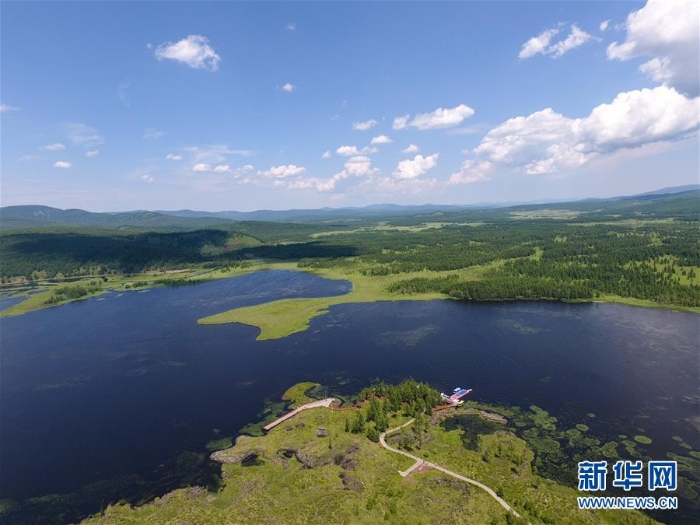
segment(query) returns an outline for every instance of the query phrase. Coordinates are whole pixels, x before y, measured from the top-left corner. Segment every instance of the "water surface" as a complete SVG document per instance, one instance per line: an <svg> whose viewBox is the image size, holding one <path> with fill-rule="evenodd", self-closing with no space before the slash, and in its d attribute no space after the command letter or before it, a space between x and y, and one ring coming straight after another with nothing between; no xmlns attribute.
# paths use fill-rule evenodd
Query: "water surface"
<svg viewBox="0 0 700 525"><path fill-rule="evenodd" d="M270 271L185 288L162 288L104 296L1 320L0 497L18 500L51 493L68 493L92 483L132 476L165 475L157 467L186 450L201 452L208 440L233 435L256 418L267 400L276 400L293 383L312 380L352 393L376 379L395 382L411 376L446 391L458 386L473 388L475 400L524 406L538 405L568 425L585 422L599 436L646 434L653 439L647 453L662 460L669 450L684 452L671 437L678 436L699 450L698 315L609 304L421 302L417 301L338 305L311 322L310 329L279 340L255 341L258 329L238 324L199 326L196 319L233 308L285 297L314 297L347 293L351 285L297 272ZM84 507L94 513L103 504L98 491Z"/></svg>

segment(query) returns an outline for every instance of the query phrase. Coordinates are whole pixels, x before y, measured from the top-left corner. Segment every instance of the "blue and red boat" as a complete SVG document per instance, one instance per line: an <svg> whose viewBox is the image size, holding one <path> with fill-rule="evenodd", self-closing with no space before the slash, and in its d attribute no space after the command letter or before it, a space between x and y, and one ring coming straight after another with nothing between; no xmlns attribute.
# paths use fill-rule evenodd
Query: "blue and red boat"
<svg viewBox="0 0 700 525"><path fill-rule="evenodd" d="M461 399L473 391L470 389L465 389L458 387L453 390L453 394L449 396L443 393L441 393L442 398L447 402L455 406L461 405L465 402Z"/></svg>

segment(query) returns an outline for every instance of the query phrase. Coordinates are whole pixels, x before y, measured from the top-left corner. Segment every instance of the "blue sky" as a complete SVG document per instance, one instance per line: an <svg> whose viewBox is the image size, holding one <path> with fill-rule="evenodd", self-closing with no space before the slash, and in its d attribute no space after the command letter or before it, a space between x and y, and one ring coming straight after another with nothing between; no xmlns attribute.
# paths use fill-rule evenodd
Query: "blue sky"
<svg viewBox="0 0 700 525"><path fill-rule="evenodd" d="M640 2L281 2L92 2L1 2L1 205L38 204L102 211L157 209L240 210L363 205L382 202L459 204L614 196L698 182L698 2Z"/></svg>

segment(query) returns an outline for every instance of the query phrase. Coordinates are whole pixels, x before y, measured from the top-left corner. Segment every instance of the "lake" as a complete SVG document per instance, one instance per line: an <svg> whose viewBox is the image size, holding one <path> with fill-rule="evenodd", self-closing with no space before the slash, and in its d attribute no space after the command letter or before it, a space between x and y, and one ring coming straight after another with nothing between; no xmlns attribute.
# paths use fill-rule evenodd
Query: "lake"
<svg viewBox="0 0 700 525"><path fill-rule="evenodd" d="M52 509L64 509L61 517L44 502L46 524L74 518L86 512L97 512L108 500L152 495L189 482L211 480L217 469L200 458L207 441L234 435L295 382L318 381L341 393L352 393L376 379L396 382L411 376L446 391L458 386L473 388L472 399L491 403L542 407L568 426L585 422L598 436L645 435L653 440L644 450L655 459L665 459L666 451L684 452L673 435L700 451L700 408L698 356L699 316L690 313L634 308L612 304L426 302L413 301L339 305L312 321L309 330L279 340L255 341L258 329L240 324L198 326L197 319L240 306L257 304L280 298L331 296L349 292L351 284L288 271L266 271L194 286L116 293L1 320L0 387L0 496L18 501L53 493L80 495L55 499Z"/></svg>

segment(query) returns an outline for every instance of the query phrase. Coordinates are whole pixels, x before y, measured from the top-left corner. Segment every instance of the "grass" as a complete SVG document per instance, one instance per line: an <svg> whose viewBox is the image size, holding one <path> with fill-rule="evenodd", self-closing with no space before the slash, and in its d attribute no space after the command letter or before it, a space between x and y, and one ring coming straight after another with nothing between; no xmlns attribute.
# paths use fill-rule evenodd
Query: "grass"
<svg viewBox="0 0 700 525"><path fill-rule="evenodd" d="M258 327L261 331L257 339L262 340L281 338L307 329L311 319L327 313L330 307L341 304L384 301L445 299L445 295L437 293L429 293L408 295L387 292L388 285L398 280L421 276L438 276L441 272L418 272L398 274L386 276L365 276L357 269L312 269L298 268L292 264L271 265L276 268L285 267L308 272L325 278L350 280L353 285L352 292L342 296L305 299L287 299L254 306L236 309L200 319L199 324L219 324L235 322ZM451 273L457 273L465 280L478 278L478 274L484 270L480 267Z"/></svg>
<svg viewBox="0 0 700 525"><path fill-rule="evenodd" d="M311 320L327 313L330 307L341 304L389 301L446 299L446 295L437 293L407 294L392 293L387 291L387 287L394 282L415 277L425 277L432 278L450 274L458 274L461 281L479 280L485 271L502 265L504 261L497 261L487 265L446 272L423 271L379 276L366 276L361 273L362 266L315 269L300 268L294 263L278 263L265 265L258 268L283 269L296 270L314 274L324 278L350 280L354 286L350 294L334 297L290 299L280 300L253 306L235 309L197 320L201 324L220 324L236 322L260 328L257 340L278 339L308 329ZM650 301L612 295L601 295L597 300L601 302L619 303L631 306L671 309L700 313L700 308L663 305ZM541 258L542 250L538 248L531 258L536 259Z"/></svg>
<svg viewBox="0 0 700 525"><path fill-rule="evenodd" d="M689 307L677 305L663 304L648 300L639 299L631 297L626 297L610 294L602 294L594 301L599 302L623 304L629 306L670 310L683 311L695 313L700 313L700 307Z"/></svg>
<svg viewBox="0 0 700 525"><path fill-rule="evenodd" d="M484 492L432 470L402 478L397 472L411 467L411 460L382 448L362 435L344 432L345 420L355 413L320 408L304 411L260 438L242 437L234 447L216 454L227 463L222 466L223 486L217 493L195 488L179 489L143 506L111 505L101 514L86 520L85 524L171 524L278 523L293 524L322 523L372 524L384 522L393 524L466 523L507 523L506 511ZM464 449L460 430L447 431L438 425L431 425L420 450L414 449L413 454L426 457L444 467L492 486L524 517L523 523L554 523L593 524L616 523L655 523L638 512L603 512L582 511L577 508L575 489L535 475L532 470L534 454L523 441L506 430L480 436L477 450ZM254 453L259 459L257 466L243 466L240 461ZM389 423L393 427L407 421L407 417L395 416ZM328 430L329 437L316 437L320 426ZM304 387L297 386L289 390L300 393ZM297 453L284 455L281 451L291 449Z"/></svg>
<svg viewBox="0 0 700 525"><path fill-rule="evenodd" d="M306 403L315 401L315 399L307 396L306 392L315 387L321 386L317 383L311 382L302 382L291 387L283 394L282 399L288 401L293 401L289 408L295 408Z"/></svg>

